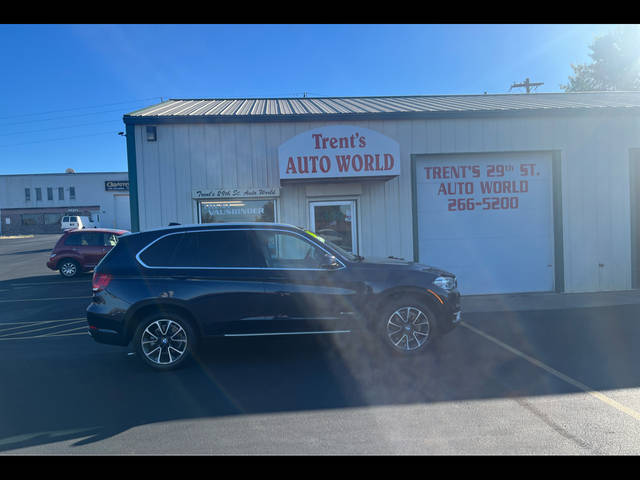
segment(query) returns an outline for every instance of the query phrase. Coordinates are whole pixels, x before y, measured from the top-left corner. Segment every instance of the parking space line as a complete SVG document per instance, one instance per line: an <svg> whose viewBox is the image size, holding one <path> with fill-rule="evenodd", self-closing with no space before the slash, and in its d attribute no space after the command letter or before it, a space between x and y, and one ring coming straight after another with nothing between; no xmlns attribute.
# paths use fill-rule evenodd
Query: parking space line
<svg viewBox="0 0 640 480"><path fill-rule="evenodd" d="M31 333L49 329L57 328L79 323L86 321L84 320L76 320L63 323L50 324L41 328L33 328L34 326L38 326L38 324L32 325L16 326L6 329L0 329L0 338L12 337L26 333ZM11 330L22 329L20 328L28 330L21 332L16 332L5 334L4 332Z"/></svg>
<svg viewBox="0 0 640 480"><path fill-rule="evenodd" d="M35 325L47 323L62 322L70 321L75 320L86 320L86 317L75 317L71 318L54 320L30 321L14 322L0 322L0 327L7 325Z"/></svg>
<svg viewBox="0 0 640 480"><path fill-rule="evenodd" d="M470 325L463 321L460 325L470 330L486 339L547 372L577 388L619 411L628 415L640 421L640 413L612 399L590 387L558 371L538 360L512 347L477 328Z"/></svg>
<svg viewBox="0 0 640 480"><path fill-rule="evenodd" d="M0 338L0 342L3 341L13 341L33 339L43 338L60 337L70 336L85 335L90 335L87 329L83 332L76 333L58 334L50 334L40 335L25 337L20 337Z"/></svg>
<svg viewBox="0 0 640 480"><path fill-rule="evenodd" d="M71 328L71 329L64 330L46 335L49 336L65 336L70 332L77 332L78 330L82 330L83 332L88 334L88 327L89 326L85 325L84 326Z"/></svg>
<svg viewBox="0 0 640 480"><path fill-rule="evenodd" d="M80 299L88 299L93 298L90 296L80 296L76 297L66 297L44 298L40 298L22 299L4 300L0 300L0 303L21 302L30 301L52 301L57 300Z"/></svg>

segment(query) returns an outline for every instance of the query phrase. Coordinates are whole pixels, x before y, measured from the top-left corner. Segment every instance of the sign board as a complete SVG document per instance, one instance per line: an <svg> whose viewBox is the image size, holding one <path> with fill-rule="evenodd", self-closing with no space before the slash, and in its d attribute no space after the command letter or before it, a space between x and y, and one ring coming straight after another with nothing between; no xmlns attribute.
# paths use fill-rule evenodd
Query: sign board
<svg viewBox="0 0 640 480"><path fill-rule="evenodd" d="M273 188L269 187L263 188L232 188L232 189L220 187L218 188L206 188L194 189L192 192L192 199L218 199L241 198L263 198L278 197L280 193L277 187Z"/></svg>
<svg viewBox="0 0 640 480"><path fill-rule="evenodd" d="M113 180L109 181L105 181L105 191L129 191L129 181L127 180Z"/></svg>
<svg viewBox="0 0 640 480"><path fill-rule="evenodd" d="M368 177L400 176L400 151L398 142L376 131L360 127L345 125L334 125L314 129L301 133L280 145L278 153L280 180Z"/></svg>
<svg viewBox="0 0 640 480"><path fill-rule="evenodd" d="M222 199L216 200L210 199L198 201L200 212L200 223L207 223L230 222L275 222L275 199Z"/></svg>

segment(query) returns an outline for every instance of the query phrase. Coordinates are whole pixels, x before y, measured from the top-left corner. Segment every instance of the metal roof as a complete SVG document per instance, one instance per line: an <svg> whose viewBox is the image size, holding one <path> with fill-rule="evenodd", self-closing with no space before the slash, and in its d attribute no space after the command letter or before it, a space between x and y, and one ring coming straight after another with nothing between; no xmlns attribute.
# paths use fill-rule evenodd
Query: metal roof
<svg viewBox="0 0 640 480"><path fill-rule="evenodd" d="M354 118L403 118L461 116L472 114L493 114L598 111L607 110L626 111L640 108L640 92L585 92L581 93L552 93L477 95L357 97L295 98L176 99L172 99L126 114L123 120L128 124L157 122L234 121L281 121L322 120Z"/></svg>

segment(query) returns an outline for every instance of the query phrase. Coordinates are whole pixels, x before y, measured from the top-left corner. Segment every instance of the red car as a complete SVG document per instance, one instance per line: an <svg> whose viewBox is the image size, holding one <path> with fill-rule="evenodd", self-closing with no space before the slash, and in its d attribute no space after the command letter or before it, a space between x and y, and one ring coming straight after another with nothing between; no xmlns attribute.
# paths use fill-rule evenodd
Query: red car
<svg viewBox="0 0 640 480"><path fill-rule="evenodd" d="M59 270L61 275L68 278L74 277L82 272L92 270L117 242L120 235L130 232L124 230L97 228L93 229L75 229L66 231L57 242L47 263L47 267L53 270Z"/></svg>

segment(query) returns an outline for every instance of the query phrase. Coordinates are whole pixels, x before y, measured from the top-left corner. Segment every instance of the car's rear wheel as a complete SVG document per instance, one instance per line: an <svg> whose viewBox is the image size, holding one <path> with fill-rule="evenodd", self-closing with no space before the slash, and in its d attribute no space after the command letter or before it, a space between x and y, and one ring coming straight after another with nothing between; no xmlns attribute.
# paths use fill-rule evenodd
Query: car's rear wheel
<svg viewBox="0 0 640 480"><path fill-rule="evenodd" d="M435 315L423 302L409 297L404 297L397 300L391 301L382 311L380 322L380 333L385 344L394 352L400 354L414 354L424 352L437 334L437 323Z"/></svg>
<svg viewBox="0 0 640 480"><path fill-rule="evenodd" d="M137 355L149 366L157 370L172 370L184 364L195 350L196 337L193 329L187 320L177 313L171 312L169 313L155 313L145 318L138 327L134 336L134 344Z"/></svg>
<svg viewBox="0 0 640 480"><path fill-rule="evenodd" d="M66 278L71 278L75 277L80 274L80 269L79 264L75 261L71 259L65 259L60 262L58 267L61 275Z"/></svg>

